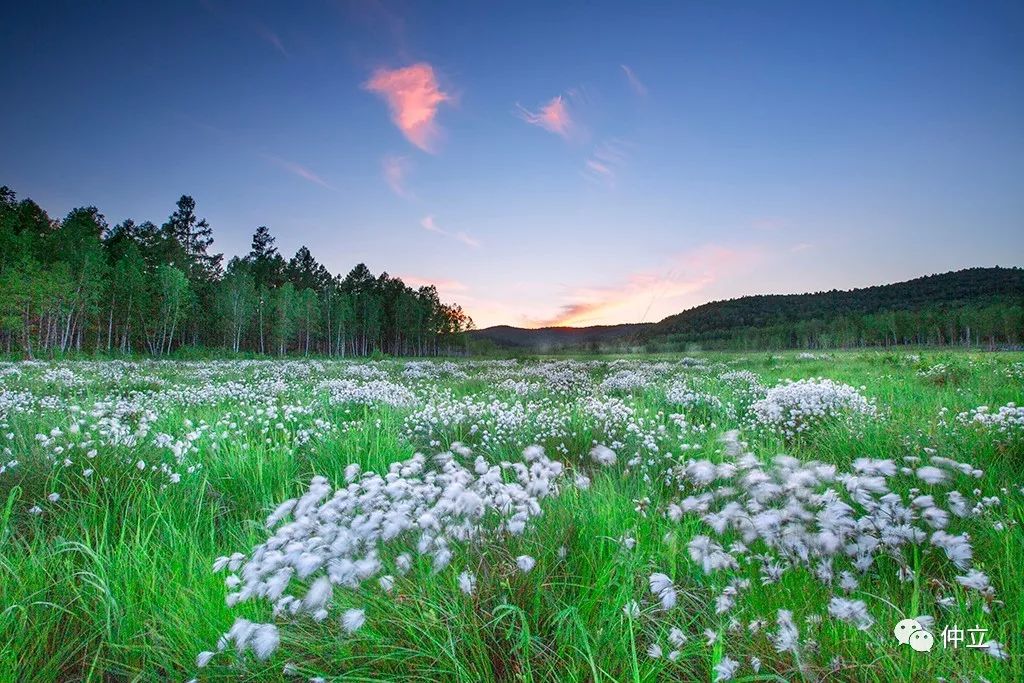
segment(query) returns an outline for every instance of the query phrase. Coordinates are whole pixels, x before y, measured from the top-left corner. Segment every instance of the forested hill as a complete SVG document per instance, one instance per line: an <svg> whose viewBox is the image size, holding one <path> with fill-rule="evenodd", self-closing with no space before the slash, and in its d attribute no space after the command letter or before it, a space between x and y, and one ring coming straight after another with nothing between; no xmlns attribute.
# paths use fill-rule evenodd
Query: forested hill
<svg viewBox="0 0 1024 683"><path fill-rule="evenodd" d="M897 344L1020 343L1024 330L1024 268L971 268L902 282L845 291L836 290L798 295L758 295L708 303L666 318L643 331L642 338L650 347L670 347L688 344L752 347L823 347Z"/></svg>
<svg viewBox="0 0 1024 683"><path fill-rule="evenodd" d="M74 208L62 221L53 219L31 199L18 200L11 189L0 186L0 351L30 356L74 352L166 354L183 347L269 354L316 353L337 356L376 354L425 355L461 352L471 320L458 305L441 303L435 286L412 288L385 273L375 277L364 264L358 264L345 275L330 273L304 245L289 259L279 253L268 227L256 227L249 252L227 260L213 250L213 228L198 214L195 200L183 195L163 224L126 220L111 227L97 207Z"/></svg>
<svg viewBox="0 0 1024 683"><path fill-rule="evenodd" d="M524 329L502 326L471 332L475 344L544 352L563 350L623 350L641 348L654 352L695 348L825 348L919 344L1019 345L1024 342L1024 271L1020 268L970 268L898 283L858 289L790 295L757 295L708 303L665 318L658 323L577 328Z"/></svg>

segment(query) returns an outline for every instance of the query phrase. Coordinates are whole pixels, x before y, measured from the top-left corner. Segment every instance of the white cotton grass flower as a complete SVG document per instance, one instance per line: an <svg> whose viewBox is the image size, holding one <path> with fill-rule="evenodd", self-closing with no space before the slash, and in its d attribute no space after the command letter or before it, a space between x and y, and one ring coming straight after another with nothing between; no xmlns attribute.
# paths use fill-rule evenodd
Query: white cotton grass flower
<svg viewBox="0 0 1024 683"><path fill-rule="evenodd" d="M655 659L660 659L663 655L663 650L660 644L653 642L647 647L647 653L650 658Z"/></svg>
<svg viewBox="0 0 1024 683"><path fill-rule="evenodd" d="M833 597L830 602L828 610L830 615L839 620L852 624L860 630L866 630L872 626L874 621L867 609L866 604L860 600L850 600L838 597Z"/></svg>
<svg viewBox="0 0 1024 683"><path fill-rule="evenodd" d="M933 466L925 466L917 469L916 473L918 477L926 483L932 485L936 485L944 483L947 480L948 476L945 471Z"/></svg>
<svg viewBox="0 0 1024 683"><path fill-rule="evenodd" d="M725 681L732 680L735 676L739 668L739 662L724 655L714 668L715 674L715 681Z"/></svg>
<svg viewBox="0 0 1024 683"><path fill-rule="evenodd" d="M341 626L346 633L352 634L362 627L366 618L364 609L350 608L344 612L341 618Z"/></svg>
<svg viewBox="0 0 1024 683"><path fill-rule="evenodd" d="M930 543L944 550L949 560L959 569L964 570L969 567L973 554L969 539L966 534L958 535L952 535L941 530L933 532Z"/></svg>
<svg viewBox="0 0 1024 683"><path fill-rule="evenodd" d="M636 619L640 613L640 609L638 603L634 600L630 600L623 608L623 612L628 618L632 619Z"/></svg>
<svg viewBox="0 0 1024 683"><path fill-rule="evenodd" d="M989 640L983 644L986 654L1000 660L1006 660L1009 656L1004 645L994 640Z"/></svg>
<svg viewBox="0 0 1024 683"><path fill-rule="evenodd" d="M209 663L215 655L216 653L212 651L203 651L198 654L196 658L196 666L199 668L205 668Z"/></svg>
<svg viewBox="0 0 1024 683"><path fill-rule="evenodd" d="M312 613L315 613L324 608L330 600L332 596L333 590L329 577L325 576L321 576L312 583L302 602L303 608Z"/></svg>
<svg viewBox="0 0 1024 683"><path fill-rule="evenodd" d="M793 619L793 614L791 610L779 609L777 613L777 621L778 629L772 638L775 649L779 652L789 652L796 653L799 645L799 635L797 627Z"/></svg>
<svg viewBox="0 0 1024 683"><path fill-rule="evenodd" d="M474 574L468 571L463 571L458 578L458 584L461 592L467 595L471 595L475 592L476 584L476 578Z"/></svg>
<svg viewBox="0 0 1024 683"><path fill-rule="evenodd" d="M51 492L47 497L49 501L55 503L60 500L60 494L56 492Z"/></svg>
<svg viewBox="0 0 1024 683"><path fill-rule="evenodd" d="M528 555L521 555L516 558L516 565L522 573L529 573L534 567L536 563L535 559Z"/></svg>
<svg viewBox="0 0 1024 683"><path fill-rule="evenodd" d="M692 560L701 565L705 573L709 573L726 568L735 568L737 564L734 558L726 552L719 544L712 540L707 536L699 535L692 538L688 545L688 550Z"/></svg>
<svg viewBox="0 0 1024 683"><path fill-rule="evenodd" d="M989 578L986 574L976 569L971 568L966 575L956 576L956 581L964 587L975 590L983 594L993 593Z"/></svg>
<svg viewBox="0 0 1024 683"><path fill-rule="evenodd" d="M254 629L251 639L251 646L256 657L261 660L266 660L278 647L280 643L280 639L278 630L276 626L272 624L262 624Z"/></svg>
<svg viewBox="0 0 1024 683"><path fill-rule="evenodd" d="M590 452L591 459L596 463L603 466L610 466L615 464L617 457L615 451L601 444L594 446Z"/></svg>
<svg viewBox="0 0 1024 683"><path fill-rule="evenodd" d="M671 578L662 573L652 573L649 578L649 585L651 593L655 595L660 601L662 609L667 611L672 609L676 604L677 598L677 594Z"/></svg>
<svg viewBox="0 0 1024 683"><path fill-rule="evenodd" d="M298 499L289 499L280 504L267 518L265 521L266 528L270 529L274 527L292 512L296 505Z"/></svg>
<svg viewBox="0 0 1024 683"><path fill-rule="evenodd" d="M913 618L924 629L928 631L932 631L934 627L935 623L935 619L930 615L919 615Z"/></svg>

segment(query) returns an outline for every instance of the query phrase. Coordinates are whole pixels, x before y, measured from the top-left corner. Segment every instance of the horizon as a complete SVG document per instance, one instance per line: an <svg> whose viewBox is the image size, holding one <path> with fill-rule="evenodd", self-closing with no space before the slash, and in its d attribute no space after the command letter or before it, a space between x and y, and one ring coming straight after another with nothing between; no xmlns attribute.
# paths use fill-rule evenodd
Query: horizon
<svg viewBox="0 0 1024 683"><path fill-rule="evenodd" d="M705 303L744 296L855 289L1001 262L1021 262L1024 251L1024 82L1018 77L1024 64L1024 7L1010 3L979 6L784 3L771 8L718 5L640 7L625 13L615 4L487 6L347 2L312 6L301 15L268 3L203 2L171 7L107 6L14 7L0 32L0 68L12 106L0 114L10 141L0 181L59 218L75 207L96 205L112 225L126 220L163 222L180 194L190 194L214 231L214 251L243 255L257 226L268 225L285 257L304 245L334 274L361 263L414 285L434 284L445 301L460 303L479 327L581 327L652 322Z"/></svg>
<svg viewBox="0 0 1024 683"><path fill-rule="evenodd" d="M831 289L813 290L798 292L767 292L742 294L726 299L718 299L704 302L670 314L666 318L706 305L739 299L758 297L789 296L810 296L832 292L848 292L857 291L868 288L901 284L929 277L933 277L951 274L966 270L972 270L1005 269L1010 270L1024 268L1024 266L1016 265L1006 266L998 264L989 266L983 265L965 266L956 270L923 274L892 282L878 283L864 287L857 287L846 289ZM541 327L524 327L519 329L539 330L548 329L586 329L592 327L611 327L633 325L654 325L665 318L653 321L637 322L625 322L583 326L571 325L564 325ZM476 329L488 329L494 327L517 327L503 323L498 323L485 328Z"/></svg>

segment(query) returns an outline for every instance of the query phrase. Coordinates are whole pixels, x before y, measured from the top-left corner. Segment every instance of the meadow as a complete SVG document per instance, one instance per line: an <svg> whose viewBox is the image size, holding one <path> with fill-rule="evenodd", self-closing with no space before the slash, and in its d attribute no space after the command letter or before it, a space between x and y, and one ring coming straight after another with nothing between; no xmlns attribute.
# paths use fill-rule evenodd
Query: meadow
<svg viewBox="0 0 1024 683"><path fill-rule="evenodd" d="M368 360L78 361L0 363L0 680L517 681L807 680L811 681L1024 680L1024 407L1024 354L915 350L518 360ZM904 618L916 618L935 638L930 652L899 644L892 629Z"/></svg>

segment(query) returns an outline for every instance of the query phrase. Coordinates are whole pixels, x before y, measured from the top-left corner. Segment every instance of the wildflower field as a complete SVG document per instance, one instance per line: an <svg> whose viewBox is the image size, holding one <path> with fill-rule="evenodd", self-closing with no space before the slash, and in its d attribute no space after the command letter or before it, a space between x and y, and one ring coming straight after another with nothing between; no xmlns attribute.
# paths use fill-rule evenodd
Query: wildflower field
<svg viewBox="0 0 1024 683"><path fill-rule="evenodd" d="M1024 681L1024 355L882 351L818 354L719 354L612 359L405 361L84 361L0 363L0 680L480 681L845 680ZM899 644L892 629L904 618L915 618L935 636L930 653ZM960 629L963 642L942 637Z"/></svg>

